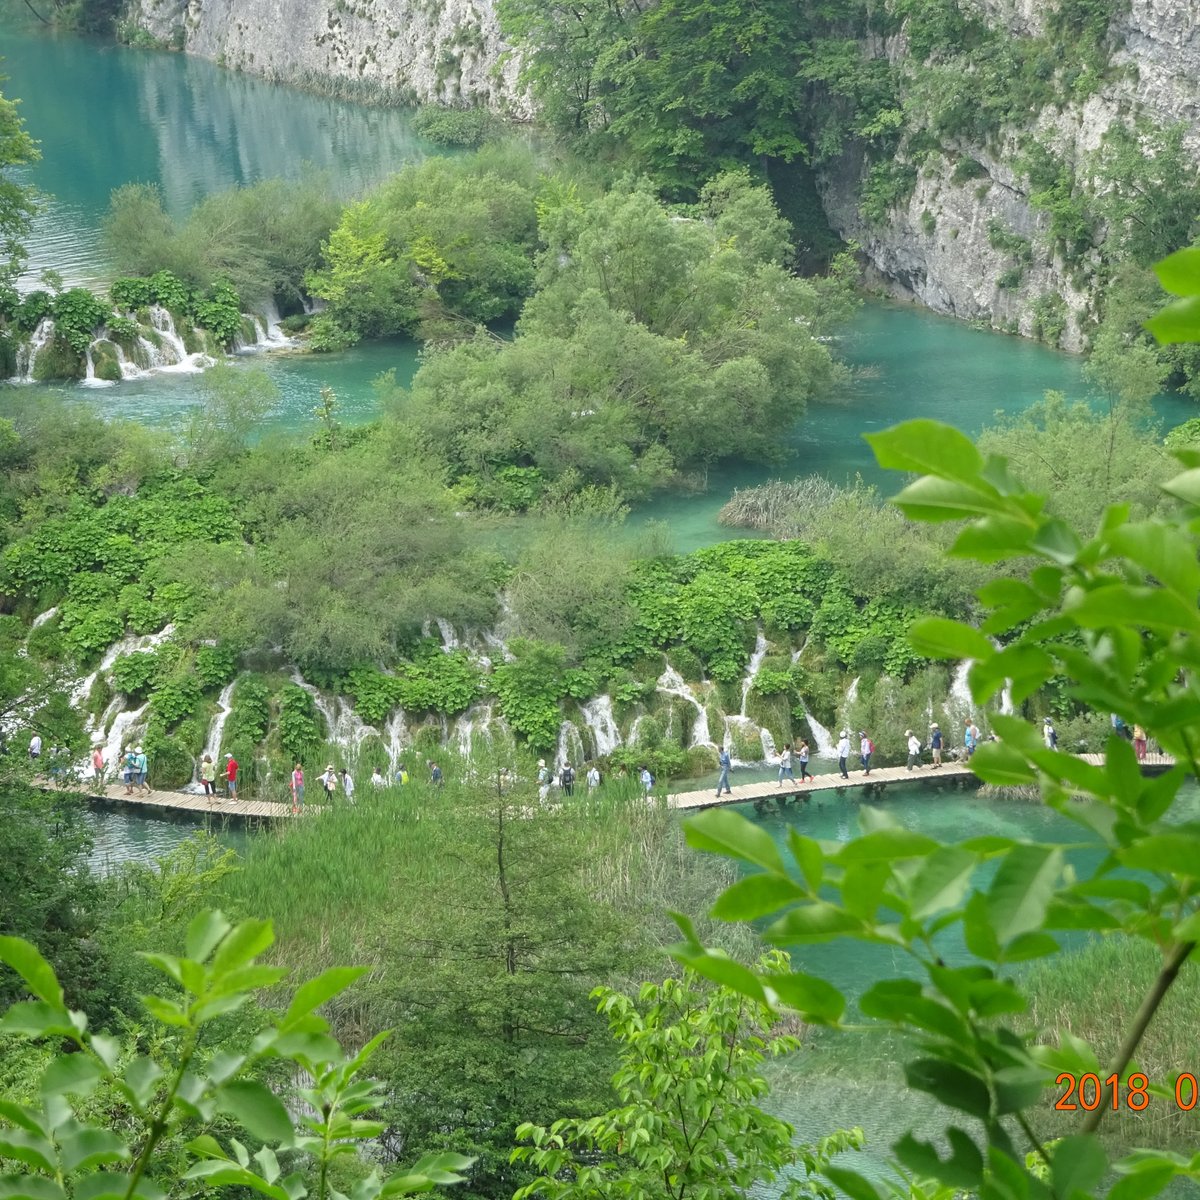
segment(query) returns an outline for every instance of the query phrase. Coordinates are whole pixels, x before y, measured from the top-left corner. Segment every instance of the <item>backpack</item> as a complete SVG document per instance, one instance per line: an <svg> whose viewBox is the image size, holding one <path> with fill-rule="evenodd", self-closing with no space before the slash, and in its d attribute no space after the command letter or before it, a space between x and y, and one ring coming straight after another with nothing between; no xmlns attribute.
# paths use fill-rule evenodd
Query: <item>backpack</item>
<svg viewBox="0 0 1200 1200"><path fill-rule="evenodd" d="M873 741L868 738L867 741L867 751L868 755L873 754L875 747Z"/></svg>
<svg viewBox="0 0 1200 1200"><path fill-rule="evenodd" d="M574 780L574 770L569 766L565 766L562 770L560 778L562 784L567 785L573 784Z"/></svg>
<svg viewBox="0 0 1200 1200"><path fill-rule="evenodd" d="M1057 748L1057 733L1052 726L1049 731L1049 736L1050 746L1053 750Z"/></svg>

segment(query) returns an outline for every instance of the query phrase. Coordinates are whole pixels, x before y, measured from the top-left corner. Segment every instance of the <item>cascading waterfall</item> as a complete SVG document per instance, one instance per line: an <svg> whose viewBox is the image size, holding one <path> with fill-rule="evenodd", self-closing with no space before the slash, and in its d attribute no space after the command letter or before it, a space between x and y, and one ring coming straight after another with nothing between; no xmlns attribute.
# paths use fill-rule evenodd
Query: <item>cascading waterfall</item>
<svg viewBox="0 0 1200 1200"><path fill-rule="evenodd" d="M836 744L829 730L818 721L801 699L801 704L808 724L813 736L815 744L812 749L818 757L830 759L837 759Z"/></svg>
<svg viewBox="0 0 1200 1200"><path fill-rule="evenodd" d="M407 737L407 731L404 711L398 707L389 718L385 726L385 740L390 764L394 771L404 748Z"/></svg>
<svg viewBox="0 0 1200 1200"><path fill-rule="evenodd" d="M461 644L452 624L443 618L437 618L436 622L442 641L444 651L450 652L459 648Z"/></svg>
<svg viewBox="0 0 1200 1200"><path fill-rule="evenodd" d="M202 353L189 354L182 338L177 332L171 313L160 305L152 305L148 311L152 325L169 354L158 355L163 361L156 363L151 359L153 367L163 372L196 373L213 364L214 360L209 356Z"/></svg>
<svg viewBox="0 0 1200 1200"><path fill-rule="evenodd" d="M574 765L582 764L584 757L582 740L574 723L569 720L564 720L560 726L558 742L554 764L555 772L561 771L562 767L570 762Z"/></svg>
<svg viewBox="0 0 1200 1200"><path fill-rule="evenodd" d="M37 628L54 618L59 612L58 606L54 606L34 617L31 623L31 628Z"/></svg>
<svg viewBox="0 0 1200 1200"><path fill-rule="evenodd" d="M94 358L90 343L85 353L85 376L80 382L80 386L91 388L107 388L115 385L115 381L102 379L96 377Z"/></svg>
<svg viewBox="0 0 1200 1200"><path fill-rule="evenodd" d="M16 373L13 379L18 382L32 382L37 355L54 336L55 324L52 318L44 317L38 324L27 342L18 344L16 355Z"/></svg>
<svg viewBox="0 0 1200 1200"><path fill-rule="evenodd" d="M218 711L211 722L203 752L216 761L220 752L223 730L232 708L232 697L236 682L231 682L224 687L218 697Z"/></svg>
<svg viewBox="0 0 1200 1200"><path fill-rule="evenodd" d="M973 702L968 683L968 675L972 660L964 660L958 664L951 682L949 693L950 702L958 709L963 710L964 714L969 714L973 706Z"/></svg>
<svg viewBox="0 0 1200 1200"><path fill-rule="evenodd" d="M131 738L132 729L142 717L148 707L148 703L136 709L121 711L114 717L103 747L103 753L111 778L115 779L120 769L122 752Z"/></svg>
<svg viewBox="0 0 1200 1200"><path fill-rule="evenodd" d="M707 711L704 705L695 695L675 668L668 664L656 684L656 690L664 694L678 697L686 701L695 708L697 713L693 726L690 746L714 746L710 732Z"/></svg>
<svg viewBox="0 0 1200 1200"><path fill-rule="evenodd" d="M325 720L330 741L339 748L350 753L357 753L364 741L370 736L380 736L376 727L365 724L350 704L341 697L334 697L332 702L323 695L318 688L306 681L298 671L292 671L291 680L311 695L315 707Z"/></svg>
<svg viewBox="0 0 1200 1200"><path fill-rule="evenodd" d="M768 647L764 632L760 629L756 636L755 648L751 655L747 673L742 682L741 700L739 712L740 717L747 717L747 706L750 692L762 663L766 656Z"/></svg>
<svg viewBox="0 0 1200 1200"><path fill-rule="evenodd" d="M480 735L486 736L492 723L494 709L492 703L481 703L472 706L455 720L453 728L453 736L456 741L460 755L466 760L470 757L476 737Z"/></svg>
<svg viewBox="0 0 1200 1200"><path fill-rule="evenodd" d="M580 705L585 724L592 736L597 756L602 757L609 755L621 745L621 735L614 716L611 697L606 693Z"/></svg>

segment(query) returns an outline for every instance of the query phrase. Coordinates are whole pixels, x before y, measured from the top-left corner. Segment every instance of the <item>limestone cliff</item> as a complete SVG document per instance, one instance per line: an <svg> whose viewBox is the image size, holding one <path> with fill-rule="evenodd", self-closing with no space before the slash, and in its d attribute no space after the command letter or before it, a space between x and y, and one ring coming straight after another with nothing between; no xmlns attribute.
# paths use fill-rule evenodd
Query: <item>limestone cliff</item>
<svg viewBox="0 0 1200 1200"><path fill-rule="evenodd" d="M516 86L516 63L507 58L491 0L131 0L130 20L160 40L222 64L279 81L331 88L352 96L370 91L388 93L409 101L484 105L525 115L527 107Z"/></svg>
<svg viewBox="0 0 1200 1200"><path fill-rule="evenodd" d="M1086 340L1092 315L1087 264L1066 264L1051 250L1047 236L1048 218L1030 204L1028 181L1015 169L1023 129L1010 131L990 146L952 143L924 162L908 200L892 208L884 221L867 221L860 211L859 194L868 162L861 150L850 150L823 172L819 185L830 223L839 234L860 244L872 280L896 297L915 300L938 312L1080 349ZM1110 34L1116 46L1109 79L1085 102L1045 108L1032 128L1077 162L1096 149L1112 123L1139 117L1159 125L1183 123L1189 129L1184 141L1200 160L1200 13L1193 0L1133 0L1126 13L1115 21ZM1040 35L1046 6L1043 0L972 0L988 23L1015 36ZM907 50L902 33L880 49L892 59L902 58ZM1014 245L1025 253L1020 262L1013 256Z"/></svg>

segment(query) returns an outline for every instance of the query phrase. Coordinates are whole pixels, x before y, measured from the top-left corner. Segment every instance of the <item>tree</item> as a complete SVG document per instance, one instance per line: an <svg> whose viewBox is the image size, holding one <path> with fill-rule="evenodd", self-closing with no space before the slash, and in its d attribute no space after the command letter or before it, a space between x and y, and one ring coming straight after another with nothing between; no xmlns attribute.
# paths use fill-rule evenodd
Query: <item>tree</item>
<svg viewBox="0 0 1200 1200"><path fill-rule="evenodd" d="M693 972L685 971L681 979L642 985L636 1000L608 987L593 993L621 1050L621 1065L612 1082L621 1106L591 1118L557 1120L549 1129L526 1122L516 1132L524 1144L513 1151L513 1160L531 1162L542 1175L517 1191L513 1200L598 1200L665 1195L675 1200L712 1200L754 1194L784 1177L778 1193L787 1200L806 1195L833 1197L832 1189L814 1177L836 1152L864 1145L861 1128L836 1132L814 1146L796 1146L792 1126L759 1108L769 1089L759 1071L765 1059L796 1051L799 1039L773 1030L777 1019L768 1006L725 986L711 986ZM787 957L776 952L758 963L765 973L780 971Z"/></svg>
<svg viewBox="0 0 1200 1200"><path fill-rule="evenodd" d="M1105 851L1090 868L1068 867L1065 846L1005 838L945 842L903 829L883 812L865 814L862 837L826 846L793 833L790 863L767 833L729 812L713 812L690 823L689 840L698 849L732 854L756 869L721 897L714 911L726 919L765 921L765 939L791 946L841 937L887 945L913 963L910 976L878 980L858 1001L862 1014L913 1039L904 1070L909 1087L928 1093L947 1110L945 1139L936 1146L905 1133L892 1148L903 1168L983 1196L1065 1200L1097 1190L1111 1165L1096 1132L1113 1099L1132 1108L1173 1099L1173 1080L1149 1080L1137 1070L1137 1047L1181 970L1193 970L1200 938L1200 835L1181 787L1200 766L1200 627L1196 521L1200 514L1199 451L1178 451L1187 469L1162 485L1176 508L1139 520L1122 504L1108 508L1090 538L1050 512L1045 495L1028 492L1000 457L984 458L963 434L931 421L912 421L870 438L881 465L917 475L895 500L912 520L966 522L951 552L987 562L1035 563L1021 578L998 579L979 589L984 618L980 629L935 617L918 623L911 632L914 648L935 658L974 660L967 681L979 706L1010 684L1017 704L1061 676L1077 702L1151 731L1176 764L1162 776L1144 778L1128 742L1114 733L1099 766L1044 745L1039 730L1012 716L992 715L1000 741L979 747L971 766L986 783L1039 787L1045 802L1079 824ZM1047 1045L1027 1014L1027 992L1009 965L1056 956L1065 930L1088 930L1140 940L1152 947L1157 967L1111 1061L1102 1064L1089 1046L1065 1030ZM830 983L810 975L741 974L685 928L684 963L757 999L796 1010L804 1019L836 1027L844 1023L845 999ZM1112 1195L1150 1197L1195 1170L1189 1159L1146 1148L1111 1164L1120 1177ZM1060 1093L1090 1074L1105 1098L1092 1108L1086 1085L1078 1133L1047 1145L1039 1133L1038 1101L1057 1079ZM831 1166L825 1176L858 1198L880 1196L873 1182ZM949 930L959 930L966 948L962 965L948 965L940 947ZM1161 269L1173 287L1196 286L1177 264Z"/></svg>
<svg viewBox="0 0 1200 1200"><path fill-rule="evenodd" d="M0 92L0 309L7 308L10 296L15 300L13 285L25 262L24 238L30 227L30 222L36 207L34 190L30 186L18 183L12 176L10 168L30 165L40 157L36 144L27 133L18 109L18 101L7 98Z"/></svg>
<svg viewBox="0 0 1200 1200"><path fill-rule="evenodd" d="M0 962L18 976L27 999L13 1004L0 1022L2 1033L49 1046L32 1103L25 1096L5 1100L0 1113L0 1162L8 1168L3 1184L14 1196L144 1198L168 1195L180 1186L251 1190L275 1200L348 1200L336 1184L360 1143L379 1134L380 1125L366 1117L383 1098L364 1070L385 1035L377 1036L352 1058L328 1034L328 1022L315 1011L349 987L363 972L337 967L302 985L275 1025L256 1019L249 1043L232 1040L219 1022L248 1005L257 990L279 983L287 972L257 962L274 940L269 922L247 921L233 927L219 912L199 914L188 928L185 955L145 954L146 960L174 986L143 998L148 1020L144 1041L122 1040L91 1028L86 1013L70 1010L54 970L31 943L15 937L0 937ZM390 1174L360 1164L353 1196L359 1200L405 1195L460 1181L471 1160L448 1152L422 1160L410 1171ZM262 1079L282 1066L298 1079L292 1113ZM289 1151L295 1165L285 1176L275 1151ZM243 1141L260 1147L252 1158Z"/></svg>
<svg viewBox="0 0 1200 1200"><path fill-rule="evenodd" d="M259 431L265 419L279 403L280 392L273 379L262 369L220 362L206 369L199 379L200 402L190 410L184 437L192 462L213 464L226 461L244 451L253 435Z"/></svg>

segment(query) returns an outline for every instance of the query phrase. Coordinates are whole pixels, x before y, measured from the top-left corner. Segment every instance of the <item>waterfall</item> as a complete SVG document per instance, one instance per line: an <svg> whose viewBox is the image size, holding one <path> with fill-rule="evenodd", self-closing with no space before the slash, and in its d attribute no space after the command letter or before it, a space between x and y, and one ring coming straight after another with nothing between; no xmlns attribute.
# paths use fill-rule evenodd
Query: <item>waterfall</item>
<svg viewBox="0 0 1200 1200"><path fill-rule="evenodd" d="M436 618L436 624L441 635L444 651L448 653L459 648L461 644L452 625L446 620L442 618Z"/></svg>
<svg viewBox="0 0 1200 1200"><path fill-rule="evenodd" d="M147 374L137 363L130 360L126 355L123 347L118 342L113 342L114 351L123 380L127 380L139 378ZM144 348L157 351L146 339L139 339Z"/></svg>
<svg viewBox="0 0 1200 1200"><path fill-rule="evenodd" d="M815 744L811 748L816 756L824 758L837 758L836 743L832 737L830 731L816 719L806 705L801 701L806 720L812 733Z"/></svg>
<svg viewBox="0 0 1200 1200"><path fill-rule="evenodd" d="M151 357L151 365L162 372L196 373L213 364L214 360L203 353L189 354L182 338L176 330L171 313L160 305L152 305L149 310L151 323L169 353L158 352L158 363ZM143 343L154 350L153 344L142 339Z"/></svg>
<svg viewBox="0 0 1200 1200"><path fill-rule="evenodd" d="M114 381L97 378L95 371L95 367L91 343L85 353L85 376L80 382L80 386L91 388L105 388L114 386Z"/></svg>
<svg viewBox="0 0 1200 1200"><path fill-rule="evenodd" d="M273 297L263 301L258 312L242 313L243 317L249 320L255 331L255 340L247 343L240 333L234 337L234 352L245 353L296 346L296 340L284 334L281 328L281 318Z"/></svg>
<svg viewBox="0 0 1200 1200"><path fill-rule="evenodd" d="M134 725L146 711L148 704L144 704L137 709L119 712L114 718L105 740L103 754L111 778L116 779L121 768L121 756Z"/></svg>
<svg viewBox="0 0 1200 1200"><path fill-rule="evenodd" d="M13 378L18 382L32 382L37 355L41 350L54 337L55 325L52 318L43 317L31 335L27 343L19 343L16 352L16 374Z"/></svg>
<svg viewBox="0 0 1200 1200"><path fill-rule="evenodd" d="M603 757L608 755L621 745L621 736L615 720L611 698L607 693L580 705L586 726L592 734L595 746L596 756Z"/></svg>
<svg viewBox="0 0 1200 1200"><path fill-rule="evenodd" d="M31 628L37 628L54 618L59 611L58 606L55 606L35 616L31 623Z"/></svg>
<svg viewBox="0 0 1200 1200"><path fill-rule="evenodd" d="M755 648L751 656L746 675L742 683L741 701L739 715L745 718L749 695L756 677L767 652L767 643L764 634L760 628L756 636Z"/></svg>
<svg viewBox="0 0 1200 1200"><path fill-rule="evenodd" d="M453 735L457 743L460 756L465 759L470 759L476 736L487 737L493 721L493 705L489 703L481 703L472 706L455 720L453 727Z"/></svg>
<svg viewBox="0 0 1200 1200"><path fill-rule="evenodd" d="M646 714L639 714L634 720L631 725L628 741L629 746L636 746L639 738L639 730L641 723L647 719Z"/></svg>
<svg viewBox="0 0 1200 1200"><path fill-rule="evenodd" d="M364 723L350 704L341 697L334 697L331 703L314 685L306 681L298 671L294 670L291 675L291 680L308 693L327 724L329 741L342 750L357 753L364 741L371 736L379 736L377 729Z"/></svg>
<svg viewBox="0 0 1200 1200"><path fill-rule="evenodd" d="M584 757L582 743L578 730L574 723L569 720L564 720L560 726L558 742L554 764L555 772L561 771L562 767L568 763L578 764L582 762Z"/></svg>
<svg viewBox="0 0 1200 1200"><path fill-rule="evenodd" d="M951 683L949 697L951 702L965 710L968 715L973 705L967 678L972 660L963 660L956 669Z"/></svg>
<svg viewBox="0 0 1200 1200"><path fill-rule="evenodd" d="M777 748L773 736L766 727L762 727L759 732L761 743L763 748L764 760L769 762L777 757Z"/></svg>
<svg viewBox="0 0 1200 1200"><path fill-rule="evenodd" d="M861 677L857 675L851 682L847 690L845 697L845 703L847 707L856 702L858 694L859 685Z"/></svg>
<svg viewBox="0 0 1200 1200"><path fill-rule="evenodd" d="M407 734L404 712L401 708L397 708L388 720L385 726L386 745L391 766L394 771L402 753Z"/></svg>
<svg viewBox="0 0 1200 1200"><path fill-rule="evenodd" d="M153 649L165 641L173 634L175 626L172 622L155 634L145 635L127 634L107 650L100 663L99 671L107 671L111 669L118 657L127 654Z"/></svg>
<svg viewBox="0 0 1200 1200"><path fill-rule="evenodd" d="M203 752L211 757L213 761L217 761L221 745L223 730L231 710L232 697L235 683L231 682L223 688L218 698L218 711L214 717L210 726Z"/></svg>
<svg viewBox="0 0 1200 1200"><path fill-rule="evenodd" d="M690 745L695 746L699 745L714 746L709 727L708 716L705 706L694 694L677 670L668 663L664 671L657 681L656 690L685 700L696 709L697 715L694 721Z"/></svg>

